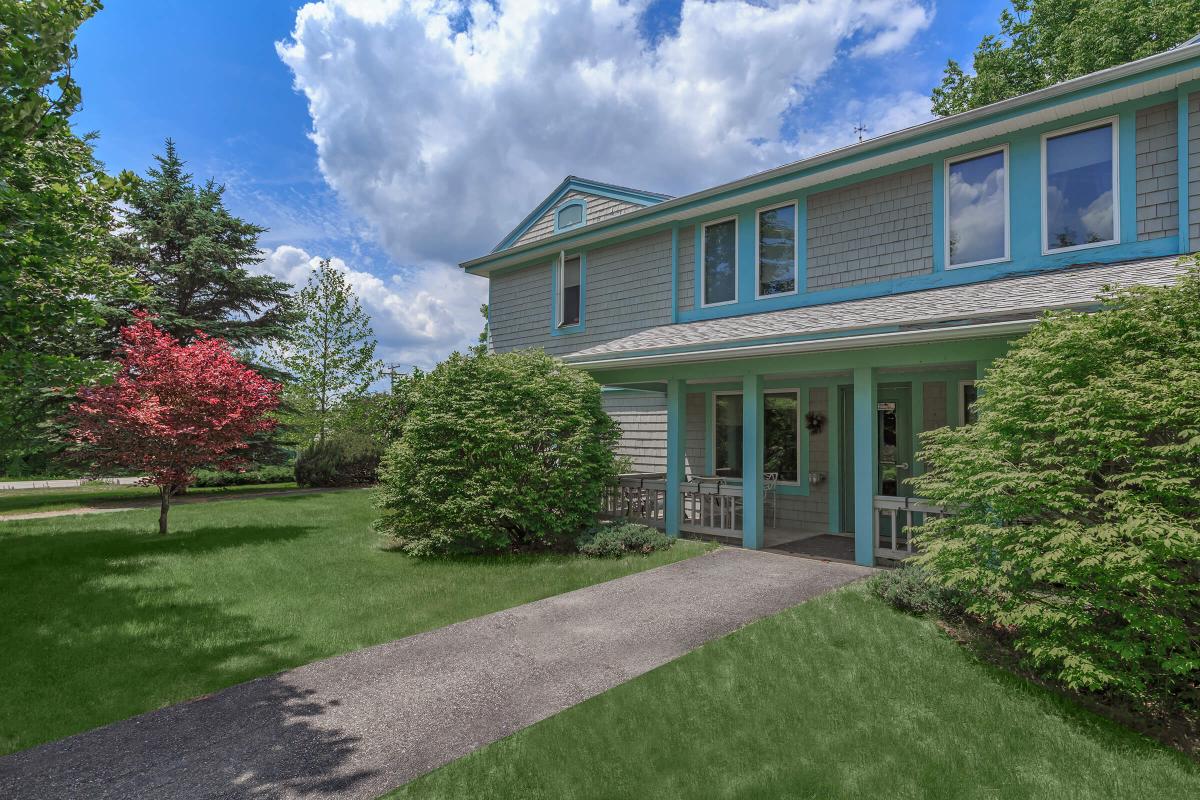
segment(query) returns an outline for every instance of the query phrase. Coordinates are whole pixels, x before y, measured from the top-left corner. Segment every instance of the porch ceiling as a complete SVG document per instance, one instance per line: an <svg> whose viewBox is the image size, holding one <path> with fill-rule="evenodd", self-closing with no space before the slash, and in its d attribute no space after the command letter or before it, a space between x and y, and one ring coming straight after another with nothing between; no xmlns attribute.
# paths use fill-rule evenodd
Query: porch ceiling
<svg viewBox="0 0 1200 800"><path fill-rule="evenodd" d="M1094 309L1097 296L1105 286L1168 285L1186 270L1174 256L1109 264L1079 266L964 285L936 288L894 295L709 320L659 326L571 354L564 359L585 368L591 365L615 366L619 363L687 356L689 360L703 360L709 350L712 358L737 357L736 349L809 345L823 349L850 348L926 332L929 339L969 336L974 329L982 336L1016 332L1049 309Z"/></svg>

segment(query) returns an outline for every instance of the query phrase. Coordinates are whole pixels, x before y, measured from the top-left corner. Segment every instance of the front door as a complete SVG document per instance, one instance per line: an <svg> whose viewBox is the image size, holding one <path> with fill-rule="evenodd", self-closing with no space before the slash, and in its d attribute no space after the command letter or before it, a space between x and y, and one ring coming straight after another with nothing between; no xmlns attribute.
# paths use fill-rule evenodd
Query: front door
<svg viewBox="0 0 1200 800"><path fill-rule="evenodd" d="M909 384L880 384L877 394L878 467L877 471L876 492L880 495L897 497L911 497L913 492L907 480L912 474L913 452L913 441L911 427L911 389Z"/></svg>

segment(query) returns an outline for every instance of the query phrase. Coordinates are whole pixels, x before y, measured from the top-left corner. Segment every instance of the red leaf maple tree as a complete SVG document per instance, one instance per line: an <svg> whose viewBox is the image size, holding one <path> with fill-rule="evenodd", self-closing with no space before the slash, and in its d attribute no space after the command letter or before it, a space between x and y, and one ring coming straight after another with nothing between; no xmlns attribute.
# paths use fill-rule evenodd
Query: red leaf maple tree
<svg viewBox="0 0 1200 800"><path fill-rule="evenodd" d="M166 534L171 496L191 483L198 468L236 469L246 463L245 452L252 435L272 429L276 423L269 413L278 407L279 386L238 361L224 340L201 335L185 346L153 324L153 317L140 311L135 323L122 329L117 375L111 384L81 388L67 415L71 438L94 469L123 468L147 472L144 484L159 486L161 503L159 534Z"/></svg>

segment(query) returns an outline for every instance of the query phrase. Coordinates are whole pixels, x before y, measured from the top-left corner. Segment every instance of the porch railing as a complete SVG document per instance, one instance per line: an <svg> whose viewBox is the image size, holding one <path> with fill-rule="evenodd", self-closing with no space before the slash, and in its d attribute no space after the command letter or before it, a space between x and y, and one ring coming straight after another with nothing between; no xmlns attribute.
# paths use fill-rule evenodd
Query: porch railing
<svg viewBox="0 0 1200 800"><path fill-rule="evenodd" d="M742 491L740 486L732 485L720 479L693 478L679 486L682 517L680 527L686 532L720 535L734 535L740 533L742 521ZM661 473L637 473L620 475L618 481L605 495L602 513L606 517L625 519L658 528L665 526L667 488L665 475Z"/></svg>
<svg viewBox="0 0 1200 800"><path fill-rule="evenodd" d="M876 495L874 499L874 530L875 552L877 557L900 560L912 556L913 546L910 528L922 524L926 518L947 516L948 512L944 508L934 505L923 499Z"/></svg>

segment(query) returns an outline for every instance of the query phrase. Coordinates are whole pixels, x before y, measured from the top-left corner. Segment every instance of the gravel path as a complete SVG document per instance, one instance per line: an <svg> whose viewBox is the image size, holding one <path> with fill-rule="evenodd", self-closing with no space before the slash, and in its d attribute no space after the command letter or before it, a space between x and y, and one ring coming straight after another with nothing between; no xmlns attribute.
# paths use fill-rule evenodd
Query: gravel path
<svg viewBox="0 0 1200 800"><path fill-rule="evenodd" d="M293 669L0 759L0 798L371 798L476 749L629 680L747 624L866 576L871 569L737 549L723 550Z"/></svg>

